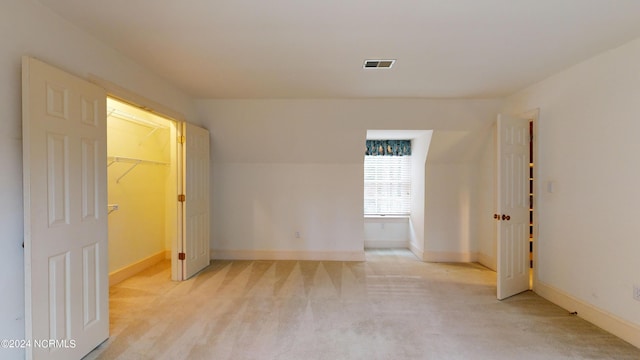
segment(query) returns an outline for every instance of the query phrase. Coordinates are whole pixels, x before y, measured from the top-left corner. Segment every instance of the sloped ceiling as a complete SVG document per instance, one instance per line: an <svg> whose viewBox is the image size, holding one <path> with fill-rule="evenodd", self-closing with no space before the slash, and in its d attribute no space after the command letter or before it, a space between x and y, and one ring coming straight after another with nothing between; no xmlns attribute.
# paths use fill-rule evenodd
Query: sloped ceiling
<svg viewBox="0 0 640 360"><path fill-rule="evenodd" d="M505 96L597 53L617 46L640 36L640 0L543 0L529 1L495 0L346 1L252 0L218 1L190 0L181 1L149 0L124 1L70 0L38 0L59 15L164 77L195 98L422 98L480 98ZM363 60L374 58L398 59L392 70L362 69Z"/></svg>

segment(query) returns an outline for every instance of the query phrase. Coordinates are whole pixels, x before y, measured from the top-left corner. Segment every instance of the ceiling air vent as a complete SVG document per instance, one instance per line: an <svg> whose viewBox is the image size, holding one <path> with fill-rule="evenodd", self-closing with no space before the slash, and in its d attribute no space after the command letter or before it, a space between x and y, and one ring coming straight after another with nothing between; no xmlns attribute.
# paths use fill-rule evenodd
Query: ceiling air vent
<svg viewBox="0 0 640 360"><path fill-rule="evenodd" d="M366 60L364 61L363 68L368 69L379 68L383 68L387 69L392 67L394 64L396 60L394 59L388 59L384 60Z"/></svg>

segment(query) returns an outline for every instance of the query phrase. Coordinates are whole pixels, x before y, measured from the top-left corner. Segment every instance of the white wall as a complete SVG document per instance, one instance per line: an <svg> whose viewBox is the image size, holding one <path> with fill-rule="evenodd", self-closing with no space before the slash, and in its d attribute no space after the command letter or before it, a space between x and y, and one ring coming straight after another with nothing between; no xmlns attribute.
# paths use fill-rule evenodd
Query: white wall
<svg viewBox="0 0 640 360"><path fill-rule="evenodd" d="M337 252L357 252L363 249L363 231L362 202L352 195L356 192L363 193L363 181L362 166L350 164L243 163L217 163L214 171L213 220L212 232L216 241L212 243L215 256L232 251L256 251ZM300 232L300 238L296 238L296 232Z"/></svg>
<svg viewBox="0 0 640 360"><path fill-rule="evenodd" d="M495 212L496 207L495 202L495 191L486 191L486 189L496 189L495 179L496 169L496 141L495 136L496 128L495 123L489 131L490 134L489 139L479 151L479 157L474 170L474 180L478 190L474 199L475 204L481 209L481 213L486 215L479 218L475 225L476 227L478 251L478 262L491 269L497 272L497 243L496 222L492 217Z"/></svg>
<svg viewBox="0 0 640 360"><path fill-rule="evenodd" d="M362 251L364 239L362 207L363 197L363 158L366 133L368 129L391 130L447 130L475 134L487 128L493 122L501 104L500 100L282 100L198 100L201 121L212 133L213 180L212 211L213 236L211 246L214 251L239 254L265 250L288 251L330 251L349 252ZM440 147L435 152L429 151L429 158L450 160L465 159L475 151L475 142L452 142L448 148ZM440 203L435 205L459 215L461 203L460 199L439 198ZM295 231L300 231L304 241L294 238ZM460 246L457 242L451 248L457 251ZM475 209L467 209L476 216Z"/></svg>
<svg viewBox="0 0 640 360"><path fill-rule="evenodd" d="M364 244L365 248L409 248L410 240L410 231L409 218L405 217L366 217L364 220Z"/></svg>
<svg viewBox="0 0 640 360"><path fill-rule="evenodd" d="M191 117L193 108L190 99L158 77L124 57L116 51L104 45L51 12L47 8L32 0L3 0L0 6L0 60L0 108L2 112L0 123L0 194L4 204L0 209L0 226L3 230L0 239L0 251L3 259L0 263L0 292L2 296L0 311L0 339L20 339L24 337L24 271L22 242L23 235L21 111L21 56L30 55L84 77L91 73L106 79ZM21 358L17 352L6 356Z"/></svg>
<svg viewBox="0 0 640 360"><path fill-rule="evenodd" d="M431 163L427 160L426 181L425 237L423 259L429 261L475 261L477 249L476 236L471 230L472 224L475 218L483 215L473 208L471 203L473 195L472 185L474 176L471 163ZM434 137L439 135L434 131Z"/></svg>
<svg viewBox="0 0 640 360"><path fill-rule="evenodd" d="M425 193L426 163L433 133L433 131L429 131L415 138L412 142L412 178L411 176L412 186L411 213L409 227L410 248L418 258L422 259L424 255L424 248L425 204L426 198Z"/></svg>
<svg viewBox="0 0 640 360"><path fill-rule="evenodd" d="M491 196L493 189L492 185L480 180L479 171L493 171L493 169L484 169L482 160L492 141L492 125L495 121L496 114L492 114L488 120L478 124L478 127L471 131L458 130L448 130L434 131L432 135L425 170L424 252L423 259L427 261L478 261L479 240L492 235L480 232L491 231L491 227L483 226L485 222L491 221L492 210L484 199Z"/></svg>
<svg viewBox="0 0 640 360"><path fill-rule="evenodd" d="M538 173L537 191L537 209L539 216L539 236L535 243L538 252L537 265L538 285L550 287L565 295L636 325L636 345L640 343L640 302L632 299L632 284L640 284L640 242L638 238L638 205L640 201L640 168L637 163L640 152L640 40L640 38L621 47L601 54L509 97L505 111L516 115L531 109L540 108L537 136L539 150L535 162ZM546 192L548 182L554 182L554 193Z"/></svg>

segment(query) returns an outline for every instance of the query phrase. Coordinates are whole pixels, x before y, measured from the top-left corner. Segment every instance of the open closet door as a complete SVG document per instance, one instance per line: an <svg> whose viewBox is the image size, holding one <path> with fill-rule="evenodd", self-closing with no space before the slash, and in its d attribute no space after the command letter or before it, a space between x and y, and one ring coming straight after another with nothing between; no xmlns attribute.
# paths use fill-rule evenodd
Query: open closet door
<svg viewBox="0 0 640 360"><path fill-rule="evenodd" d="M103 89L35 59L23 57L23 160L24 202L25 290L25 340L31 343L25 347L27 359L80 359L107 338L109 333L107 241L106 110L106 94Z"/></svg>
<svg viewBox="0 0 640 360"><path fill-rule="evenodd" d="M210 241L209 166L209 132L205 129L185 122L182 127L183 143L183 196L182 250L178 257L182 261L183 279L187 279L210 264Z"/></svg>
<svg viewBox="0 0 640 360"><path fill-rule="evenodd" d="M530 142L529 121L525 119L512 118L504 115L499 115L497 121L497 183L496 196L497 211L494 217L497 221L497 249L498 253L497 270L497 298L501 300L529 289L529 228L530 224L529 215L529 146Z"/></svg>

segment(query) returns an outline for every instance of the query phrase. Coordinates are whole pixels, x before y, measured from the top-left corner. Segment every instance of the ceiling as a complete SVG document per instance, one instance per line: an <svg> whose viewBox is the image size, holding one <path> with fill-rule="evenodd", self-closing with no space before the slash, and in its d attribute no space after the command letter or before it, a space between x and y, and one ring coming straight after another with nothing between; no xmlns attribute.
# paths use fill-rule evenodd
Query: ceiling
<svg viewBox="0 0 640 360"><path fill-rule="evenodd" d="M505 96L598 53L617 46L640 36L640 0L399 0L387 1L343 0L109 0L38 0L53 11L172 83L195 98L484 98ZM365 59L398 59L391 70L361 68Z"/></svg>

